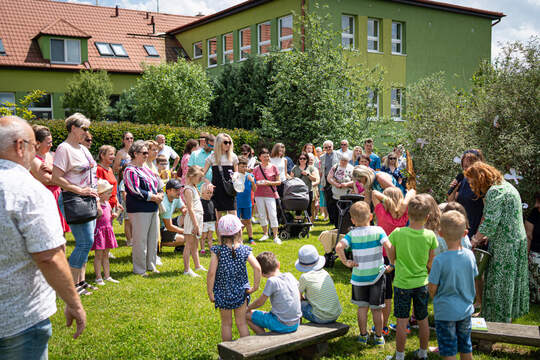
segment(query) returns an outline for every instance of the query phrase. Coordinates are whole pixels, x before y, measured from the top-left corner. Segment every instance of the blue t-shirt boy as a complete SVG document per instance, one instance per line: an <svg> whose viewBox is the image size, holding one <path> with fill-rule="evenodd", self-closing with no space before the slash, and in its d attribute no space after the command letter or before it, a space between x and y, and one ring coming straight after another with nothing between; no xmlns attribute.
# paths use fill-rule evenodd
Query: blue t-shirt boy
<svg viewBox="0 0 540 360"><path fill-rule="evenodd" d="M244 184L244 192L237 193L236 197L237 207L237 214L239 218L243 220L247 220L251 219L252 213L252 203L251 198L252 186L252 182L251 180L255 181L252 174L246 173Z"/></svg>
<svg viewBox="0 0 540 360"><path fill-rule="evenodd" d="M474 311L475 288L474 279L478 274L476 262L473 252L467 249L459 250L448 250L435 257L428 280L434 285L438 285L436 293L433 300L435 320L442 321L460 321L472 315Z"/></svg>

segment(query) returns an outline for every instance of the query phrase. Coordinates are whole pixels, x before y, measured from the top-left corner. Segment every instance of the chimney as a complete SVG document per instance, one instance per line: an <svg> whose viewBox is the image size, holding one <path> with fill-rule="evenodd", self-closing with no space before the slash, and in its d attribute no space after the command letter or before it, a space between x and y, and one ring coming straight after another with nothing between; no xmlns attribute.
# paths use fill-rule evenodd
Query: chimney
<svg viewBox="0 0 540 360"><path fill-rule="evenodd" d="M196 14L195 17L204 17L205 15L201 12L200 12Z"/></svg>
<svg viewBox="0 0 540 360"><path fill-rule="evenodd" d="M115 7L115 16L113 17L118 17L119 15L119 7L117 4Z"/></svg>
<svg viewBox="0 0 540 360"><path fill-rule="evenodd" d="M155 27L155 23L154 16L152 16L151 19L152 30L152 34L155 34L156 32Z"/></svg>
<svg viewBox="0 0 540 360"><path fill-rule="evenodd" d="M146 12L146 19L149 19L149 12Z"/></svg>

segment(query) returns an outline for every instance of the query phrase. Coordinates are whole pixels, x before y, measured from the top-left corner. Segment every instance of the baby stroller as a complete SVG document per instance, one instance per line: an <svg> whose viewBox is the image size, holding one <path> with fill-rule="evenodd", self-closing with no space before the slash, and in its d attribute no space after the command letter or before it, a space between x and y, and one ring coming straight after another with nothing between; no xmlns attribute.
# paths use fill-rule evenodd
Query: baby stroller
<svg viewBox="0 0 540 360"><path fill-rule="evenodd" d="M337 231L336 238L335 242L339 241L340 235L344 235L348 233L350 229L353 225L351 219L349 211L352 205L356 202L364 200L364 196L357 194L347 194L341 196L337 203L338 213L338 226ZM325 253L325 258L326 260L325 267L330 268L334 266L335 260L338 257L335 253L335 244L334 242L332 252ZM352 259L352 252L347 250L345 254L348 259Z"/></svg>
<svg viewBox="0 0 540 360"><path fill-rule="evenodd" d="M278 204L279 236L282 240L286 240L292 237L300 237L305 238L309 236L309 231L312 224L307 211L309 205L309 193L307 185L300 178L293 178L283 181L283 196Z"/></svg>

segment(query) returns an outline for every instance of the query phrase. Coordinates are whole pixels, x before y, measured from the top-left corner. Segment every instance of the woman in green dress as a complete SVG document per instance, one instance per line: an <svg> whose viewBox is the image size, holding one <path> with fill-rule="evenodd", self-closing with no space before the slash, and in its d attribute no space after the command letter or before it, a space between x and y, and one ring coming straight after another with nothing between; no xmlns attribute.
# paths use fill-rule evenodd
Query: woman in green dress
<svg viewBox="0 0 540 360"><path fill-rule="evenodd" d="M485 275L482 310L481 314L487 321L498 322L509 322L529 312L527 241L523 219L521 198L517 190L509 183L505 181L501 173L493 167L483 162L476 162L467 169L464 174L467 178L474 193L479 197L484 196L484 203L483 221L473 239L473 246L488 241L488 250L492 255Z"/></svg>

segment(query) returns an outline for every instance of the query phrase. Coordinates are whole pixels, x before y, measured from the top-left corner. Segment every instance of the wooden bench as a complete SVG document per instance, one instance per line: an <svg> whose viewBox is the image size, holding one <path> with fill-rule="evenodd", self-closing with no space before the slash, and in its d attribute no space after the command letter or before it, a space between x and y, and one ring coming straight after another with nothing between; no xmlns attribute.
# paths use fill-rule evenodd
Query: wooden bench
<svg viewBox="0 0 540 360"><path fill-rule="evenodd" d="M507 323L487 322L488 331L471 331L471 340L478 343L482 350L491 351L492 345L495 343L499 342L532 346L540 347L540 326L524 325Z"/></svg>
<svg viewBox="0 0 540 360"><path fill-rule="evenodd" d="M281 334L270 332L263 335L255 335L241 338L235 341L225 342L218 344L218 351L221 358L225 360L234 359L264 359L283 354L297 351L299 352L296 358L315 358L321 355L326 349L328 340L345 335L349 331L349 326L341 323L319 324L308 323L300 325L296 332L285 334Z"/></svg>

